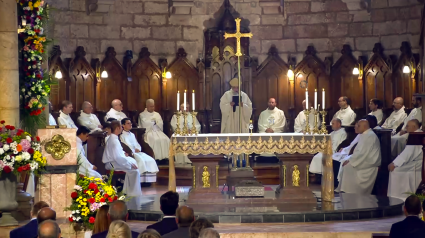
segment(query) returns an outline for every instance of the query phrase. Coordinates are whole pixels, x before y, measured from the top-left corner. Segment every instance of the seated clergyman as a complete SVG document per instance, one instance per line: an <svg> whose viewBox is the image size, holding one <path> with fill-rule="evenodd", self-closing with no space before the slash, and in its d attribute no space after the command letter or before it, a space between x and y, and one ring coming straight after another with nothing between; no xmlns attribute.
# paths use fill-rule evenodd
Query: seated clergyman
<svg viewBox="0 0 425 238"><path fill-rule="evenodd" d="M378 126L380 124L381 124L383 118L382 105L383 104L381 100L374 98L375 99L371 99L369 103L369 109L372 111L367 115L372 115L376 117Z"/></svg>
<svg viewBox="0 0 425 238"><path fill-rule="evenodd" d="M51 113L53 112L53 107L50 101L49 102L49 118L48 125L52 126L56 126L57 125L56 121L52 115Z"/></svg>
<svg viewBox="0 0 425 238"><path fill-rule="evenodd" d="M341 120L343 126L348 126L352 124L355 120L356 116L356 113L350 108L351 101L348 97L344 96L341 96L338 100L338 105L340 106L340 110L336 112L332 119L337 118Z"/></svg>
<svg viewBox="0 0 425 238"><path fill-rule="evenodd" d="M61 126L65 125L68 128L73 128L77 129L77 127L72 119L69 114L73 111L73 106L71 102L66 100L65 99L62 103L62 110L60 110L60 115L58 118L58 124Z"/></svg>
<svg viewBox="0 0 425 238"><path fill-rule="evenodd" d="M83 126L82 126L78 128L77 133L77 153L79 165L79 173L82 175L89 177L101 178L101 175L96 171L94 170L97 170L96 166L92 165L88 160L85 154L83 143L86 142L89 136L90 131L87 127Z"/></svg>
<svg viewBox="0 0 425 238"><path fill-rule="evenodd" d="M84 126L88 128L93 132L97 131L101 131L103 127L100 122L96 115L92 113L93 109L93 107L91 103L87 101L84 101L82 105L82 109L78 118L78 123L82 126Z"/></svg>
<svg viewBox="0 0 425 238"><path fill-rule="evenodd" d="M151 183L156 181L156 173L159 171L156 163L154 159L148 155L142 152L142 149L135 136L131 131L132 125L130 118L125 118L120 121L124 129L120 137L120 141L129 147L133 153L133 157L137 163L140 173L142 176L141 181Z"/></svg>
<svg viewBox="0 0 425 238"><path fill-rule="evenodd" d="M178 164L190 164L191 162L186 155L180 153L175 155L175 162ZM193 119L190 113L187 117L187 129L190 131L193 127ZM173 131L175 131L177 127L177 117L178 116L174 115L173 116L170 123ZM195 116L195 127L197 132L199 133L201 129L201 126L199 122ZM183 130L184 122L183 116L180 116L179 121L179 126L180 130ZM184 104L180 104L180 108L183 113L185 111L184 106ZM186 111L189 112L190 110L190 105L186 103Z"/></svg>
<svg viewBox="0 0 425 238"><path fill-rule="evenodd" d="M303 110L300 111L295 120L294 127L294 132L297 133L303 133L305 132L306 124L306 120L307 120L304 110L306 107L306 102L304 99L302 103L303 107ZM309 107L311 111L309 115L309 124L310 130L313 130L314 128L315 119L314 114L315 109L313 108L311 108L311 103L309 103ZM316 126L320 127L321 125L321 120L320 116L316 119L318 120L318 125Z"/></svg>
<svg viewBox="0 0 425 238"><path fill-rule="evenodd" d="M393 131L393 135L395 134L396 130L399 126L404 120L407 116L405 112L404 102L403 98L399 97L398 97L394 99L393 104L393 108L394 110L388 118L387 118L382 126L382 128L387 129L392 129Z"/></svg>
<svg viewBox="0 0 425 238"><path fill-rule="evenodd" d="M406 145L404 149L388 167L390 173L389 177L388 194L389 197L394 197L399 198L404 200L409 195L405 193L415 193L421 181L421 177L422 165L423 156L422 145ZM423 132L419 129L420 125L418 119L413 119L408 121L406 126L407 134L413 132Z"/></svg>
<svg viewBox="0 0 425 238"><path fill-rule="evenodd" d="M258 123L259 133L281 133L285 130L284 129L286 123L286 119L283 111L277 108L276 106L276 102L275 98L270 98L268 101L268 108L262 112L261 112Z"/></svg>
<svg viewBox="0 0 425 238"><path fill-rule="evenodd" d="M112 108L108 111L104 119L106 123L106 120L107 122L109 118L113 118L119 121L120 121L125 118L127 118L127 116L122 112L123 108L123 106L122 102L118 99L114 99L111 104Z"/></svg>
<svg viewBox="0 0 425 238"><path fill-rule="evenodd" d="M142 128L146 128L145 136L145 140L150 146L153 150L155 155L155 159L159 161L162 160L167 159L169 154L169 149L170 139L164 134L163 129L163 121L159 113L155 112L155 103L153 99L148 99L146 102L146 106L145 110L139 114L138 126Z"/></svg>

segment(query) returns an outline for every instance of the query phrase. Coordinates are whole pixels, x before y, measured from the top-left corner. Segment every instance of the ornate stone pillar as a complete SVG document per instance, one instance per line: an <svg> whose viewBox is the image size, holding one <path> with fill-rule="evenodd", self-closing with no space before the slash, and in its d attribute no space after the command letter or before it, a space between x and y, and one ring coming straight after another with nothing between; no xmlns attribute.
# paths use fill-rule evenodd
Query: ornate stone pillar
<svg viewBox="0 0 425 238"><path fill-rule="evenodd" d="M7 124L18 126L19 124L19 78L18 47L17 22L17 4L15 0L5 0L0 2L0 80L0 88L2 89L2 93L0 93L0 119L5 120Z"/></svg>

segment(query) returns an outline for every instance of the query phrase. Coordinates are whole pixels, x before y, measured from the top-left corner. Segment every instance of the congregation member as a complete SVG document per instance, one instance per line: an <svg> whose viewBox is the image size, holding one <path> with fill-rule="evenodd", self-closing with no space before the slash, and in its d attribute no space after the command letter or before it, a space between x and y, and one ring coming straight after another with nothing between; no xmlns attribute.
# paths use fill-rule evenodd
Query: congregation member
<svg viewBox="0 0 425 238"><path fill-rule="evenodd" d="M62 103L62 109L60 110L60 114L58 118L58 122L59 126L65 126L68 128L72 128L77 129L77 127L74 122L70 116L70 114L73 110L73 106L71 102L66 100L65 99Z"/></svg>
<svg viewBox="0 0 425 238"><path fill-rule="evenodd" d="M331 123L333 131L330 134L332 143L332 147L333 153L334 153L338 152L336 151L339 145L347 138L347 134L344 128L340 127L342 126L341 120L337 118L334 118ZM320 152L314 156L310 165L309 172L317 174L322 174L322 162L323 154L324 153Z"/></svg>
<svg viewBox="0 0 425 238"><path fill-rule="evenodd" d="M250 120L252 113L252 103L247 94L241 91L241 99L242 105L239 105L239 91L238 78L234 78L229 82L231 89L227 91L223 95L220 100L220 108L222 116L221 125L221 133L239 133L239 127L241 122L241 133L248 133ZM241 121L239 121L239 110L241 110Z"/></svg>
<svg viewBox="0 0 425 238"><path fill-rule="evenodd" d="M381 123L383 119L383 112L382 110L383 104L381 100L374 98L375 99L371 99L369 103L369 109L372 111L367 115L372 115L376 117L378 125L381 124Z"/></svg>
<svg viewBox="0 0 425 238"><path fill-rule="evenodd" d="M201 217L197 219L196 219L191 225L189 229L190 237L191 238L198 238L201 231L206 228L214 228L214 227L213 223L206 218Z"/></svg>
<svg viewBox="0 0 425 238"><path fill-rule="evenodd" d="M195 219L194 211L191 207L184 205L178 208L176 212L176 220L178 227L178 229L163 236L163 238L189 238L190 235L189 230L191 224Z"/></svg>
<svg viewBox="0 0 425 238"><path fill-rule="evenodd" d="M46 220L39 225L38 232L38 238L61 238L61 231L58 224L55 221L51 220Z"/></svg>
<svg viewBox="0 0 425 238"><path fill-rule="evenodd" d="M220 235L219 234L215 229L211 228L206 228L202 230L199 235L199 238L220 238Z"/></svg>
<svg viewBox="0 0 425 238"><path fill-rule="evenodd" d="M100 122L98 118L95 114L91 113L93 112L93 107L91 103L87 101L84 101L82 105L82 109L80 113L80 115L77 120L79 124L79 125L84 126L88 128L93 132L97 131L101 131L103 127Z"/></svg>
<svg viewBox="0 0 425 238"><path fill-rule="evenodd" d="M406 193L415 193L421 181L421 177L422 165L423 156L422 145L406 145L402 151L391 164L388 165L388 170L390 171L388 189L388 197L394 197L399 198L403 200L408 196ZM423 132L419 128L419 122L417 119L413 119L409 121L408 120L406 128L407 132L405 135L412 132Z"/></svg>
<svg viewBox="0 0 425 238"><path fill-rule="evenodd" d="M145 230L141 233L139 234L138 238L161 238L161 236L156 230L152 229L147 229Z"/></svg>
<svg viewBox="0 0 425 238"><path fill-rule="evenodd" d="M175 162L178 164L191 164L191 162L185 154L184 154L179 153L175 155ZM187 127L189 131L193 128L193 119L191 115L187 115ZM176 115L173 115L173 116L170 123L173 131L175 131L177 127L177 119ZM180 111L183 112L187 111L188 113L190 110L190 105L186 103L186 110L184 107L184 103L180 105ZM200 133L201 127L201 126L197 118L195 116L195 126L197 133ZM179 122L179 126L180 130L182 130L184 125L184 121L183 117L180 117Z"/></svg>
<svg viewBox="0 0 425 238"><path fill-rule="evenodd" d="M116 200L109 206L109 210L107 215L109 220L111 224L108 230L95 234L92 235L91 238L106 238L109 233L108 232L112 230L114 233L115 229L112 224L116 224L118 220L119 221L123 222L125 225L125 223L128 219L128 210L127 206L125 202L120 200ZM128 229L131 235L129 238L137 238L139 234L139 233L132 231Z"/></svg>
<svg viewBox="0 0 425 238"><path fill-rule="evenodd" d="M304 99L302 103L303 109L303 110L301 110L295 119L294 128L294 132L297 133L303 133L305 132L306 124L306 120L307 120L304 110L306 108L306 102ZM314 124L315 122L314 113L315 109L313 108L312 107L312 111L309 115L309 125L311 132L314 128ZM321 119L319 116L318 121L318 127L321 126ZM309 108L311 108L311 104L309 100Z"/></svg>
<svg viewBox="0 0 425 238"><path fill-rule="evenodd" d="M392 136L393 135L394 135L396 131L396 130L399 126L404 120L407 116L405 112L404 102L403 98L399 97L398 97L394 99L393 103L393 107L394 111L391 114L385 121L383 125L381 127L385 129L389 129L393 130Z"/></svg>
<svg viewBox="0 0 425 238"><path fill-rule="evenodd" d="M55 119L52 115L51 113L53 112L53 107L50 101L48 102L49 104L49 118L48 125L52 126L56 126L57 124Z"/></svg>
<svg viewBox="0 0 425 238"><path fill-rule="evenodd" d="M156 163L154 159L148 155L142 152L142 149L135 136L131 131L132 125L130 118L125 118L121 120L122 127L123 125L123 130L120 136L120 141L129 147L132 151L133 157L137 163L138 168L141 175L141 182L151 183L156 182L156 173L159 171Z"/></svg>
<svg viewBox="0 0 425 238"><path fill-rule="evenodd" d="M179 205L179 194L175 192L171 191L169 191L160 196L160 208L164 215L161 221L158 222L148 226L147 227L146 229L153 229L157 231L162 236L171 232L178 229L178 227L176 221L176 211Z"/></svg>
<svg viewBox="0 0 425 238"><path fill-rule="evenodd" d="M125 118L127 118L127 116L122 112L123 108L123 106L122 102L118 99L114 99L111 104L111 108L112 107L107 113L104 119L105 121L106 122L107 122L109 118L113 118L116 120L120 121Z"/></svg>
<svg viewBox="0 0 425 238"><path fill-rule="evenodd" d="M110 222L108 217L109 205L104 205L100 207L96 213L95 222L93 228L92 235L103 232L108 230L110 225Z"/></svg>
<svg viewBox="0 0 425 238"><path fill-rule="evenodd" d="M258 124L259 133L280 133L284 132L284 128L286 123L286 118L283 111L277 108L276 103L276 99L271 97L268 101L268 108L262 112L261 113L259 117Z"/></svg>
<svg viewBox="0 0 425 238"><path fill-rule="evenodd" d="M147 142L154 152L155 158L159 164L164 163L164 164L168 163L164 159L168 159L170 140L167 135L163 133L163 121L159 113L155 111L155 103L153 99L148 99L146 102L146 107L144 111L139 114L138 126L146 129L144 136L146 142ZM161 160L164 160L162 163Z"/></svg>
<svg viewBox="0 0 425 238"><path fill-rule="evenodd" d="M368 115L363 119L366 119L369 123L370 128L375 129L373 130L378 130L382 129L378 124L378 120L376 116L372 115L368 114L370 115Z"/></svg>
<svg viewBox="0 0 425 238"><path fill-rule="evenodd" d="M425 223L418 217L421 212L421 202L419 198L415 195L410 195L405 201L403 210L406 217L404 220L393 224L390 231L390 238L423 238L425 235Z"/></svg>
<svg viewBox="0 0 425 238"><path fill-rule="evenodd" d="M83 144L83 143L87 141L89 136L90 131L87 127L83 126L79 127L76 134L77 134L76 140L77 146L77 159L79 163L79 174L83 175L87 177L102 178L102 176L96 171L97 167L91 164L87 158Z"/></svg>
<svg viewBox="0 0 425 238"><path fill-rule="evenodd" d="M105 168L108 170L114 169L116 171L123 171L126 173L123 188L123 192L130 196L137 197L142 195L140 183L140 173L135 160L132 158L127 156L124 152L118 137L122 131L122 127L120 121L111 121L111 129L112 133L106 143L102 159L102 161L105 165Z"/></svg>
<svg viewBox="0 0 425 238"><path fill-rule="evenodd" d="M103 131L106 132L105 143L106 143L112 133L111 124L110 122L105 122L103 125Z"/></svg>
<svg viewBox="0 0 425 238"><path fill-rule="evenodd" d="M10 232L10 238L33 237L37 236L38 223L37 220L37 213L43 208L50 207L47 203L43 201L38 201L40 202L35 203L32 208L30 213L31 217L31 221L26 224L20 227L16 228L11 231Z"/></svg>
<svg viewBox="0 0 425 238"><path fill-rule="evenodd" d="M45 207L40 209L37 215L37 220L38 224L40 224L45 221L48 220L56 220L56 211L49 207Z"/></svg>
<svg viewBox="0 0 425 238"><path fill-rule="evenodd" d="M348 126L352 124L355 120L356 116L356 113L350 108L351 101L348 97L344 96L341 96L338 100L338 104L340 108L341 109L334 114L333 119L337 118L341 120L343 126Z"/></svg>
<svg viewBox="0 0 425 238"><path fill-rule="evenodd" d="M132 234L129 226L124 221L118 220L117 221L113 221L110 226L106 238L132 238Z"/></svg>

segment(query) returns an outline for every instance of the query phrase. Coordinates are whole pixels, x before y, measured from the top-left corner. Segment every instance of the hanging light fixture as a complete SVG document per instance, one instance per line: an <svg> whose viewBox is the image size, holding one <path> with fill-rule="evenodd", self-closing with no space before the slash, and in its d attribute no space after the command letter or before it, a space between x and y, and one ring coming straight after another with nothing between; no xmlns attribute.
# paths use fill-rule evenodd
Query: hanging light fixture
<svg viewBox="0 0 425 238"><path fill-rule="evenodd" d="M106 70L103 70L101 74L101 78L108 78L108 74Z"/></svg>
<svg viewBox="0 0 425 238"><path fill-rule="evenodd" d="M287 75L291 80L294 76L294 73L292 69L289 69L287 73Z"/></svg>
<svg viewBox="0 0 425 238"><path fill-rule="evenodd" d="M354 74L352 75L359 75L360 74L359 69L360 68L356 67L354 68L352 73Z"/></svg>
<svg viewBox="0 0 425 238"><path fill-rule="evenodd" d="M410 67L406 65L406 66L403 67L403 73L406 73L407 74L411 72Z"/></svg>
<svg viewBox="0 0 425 238"><path fill-rule="evenodd" d="M62 77L63 77L61 72L59 69L57 72L56 70L55 77L57 79L62 79Z"/></svg>
<svg viewBox="0 0 425 238"><path fill-rule="evenodd" d="M170 72L168 70L165 74L165 78L168 79L170 79L172 76Z"/></svg>

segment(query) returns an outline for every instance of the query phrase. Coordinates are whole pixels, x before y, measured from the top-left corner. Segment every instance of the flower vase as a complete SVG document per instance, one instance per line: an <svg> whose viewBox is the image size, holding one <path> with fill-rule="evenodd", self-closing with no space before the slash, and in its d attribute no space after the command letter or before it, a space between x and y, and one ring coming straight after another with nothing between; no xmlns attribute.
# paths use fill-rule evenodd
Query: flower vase
<svg viewBox="0 0 425 238"><path fill-rule="evenodd" d="M18 221L11 215L12 211L16 210L18 206L16 199L16 195L17 179L16 175L12 173L6 173L3 171L0 176L0 211L2 211L2 216L0 219L0 226L13 226L18 225Z"/></svg>

